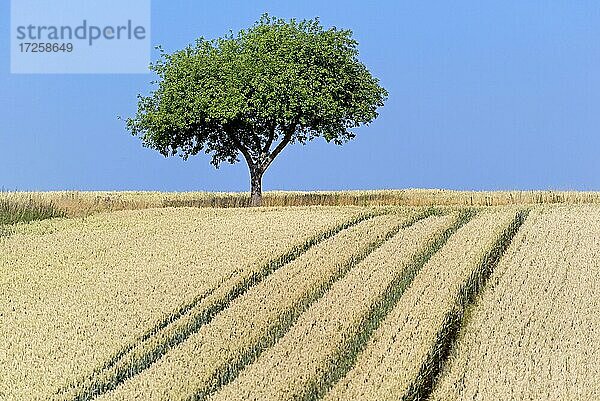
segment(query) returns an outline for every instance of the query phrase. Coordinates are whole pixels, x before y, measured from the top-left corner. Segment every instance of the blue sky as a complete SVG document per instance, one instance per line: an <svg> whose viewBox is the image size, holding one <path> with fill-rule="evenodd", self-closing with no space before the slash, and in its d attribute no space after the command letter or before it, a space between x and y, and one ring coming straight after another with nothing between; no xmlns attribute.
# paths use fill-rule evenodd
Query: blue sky
<svg viewBox="0 0 600 401"><path fill-rule="evenodd" d="M357 139L341 147L318 140L303 147L298 145L287 148L264 175L264 188L289 190L405 188L409 187L487 190L508 189L559 189L600 190L600 3L596 1L289 1L152 1L152 45L160 44L168 51L178 50L201 35L208 38L247 27L265 11L283 18L311 18L319 15L323 24L352 29L360 45L360 57L391 94L379 117L371 126L357 130ZM148 92L153 75L11 75L9 55L10 4L7 0L0 3L0 169L0 187L9 190L172 190L244 191L248 189L248 171L244 163L214 169L204 154L183 162L180 158L166 158L141 146L139 140L129 135L117 115L130 116L135 112L137 94Z"/></svg>

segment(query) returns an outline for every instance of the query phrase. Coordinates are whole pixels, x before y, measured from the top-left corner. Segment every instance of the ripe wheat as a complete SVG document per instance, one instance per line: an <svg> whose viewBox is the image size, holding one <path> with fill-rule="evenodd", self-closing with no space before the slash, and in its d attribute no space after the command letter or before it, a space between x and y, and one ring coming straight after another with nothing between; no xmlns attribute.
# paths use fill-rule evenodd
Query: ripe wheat
<svg viewBox="0 0 600 401"><path fill-rule="evenodd" d="M263 206L295 206L318 205L341 206L378 206L382 205L423 206L490 206L523 204L574 203L600 203L600 192L552 191L466 191L408 189L402 190L367 191L321 191L317 192L275 191L265 192L263 196ZM5 199L17 204L32 201L39 204L52 204L59 213L65 213L69 216L85 216L99 212L148 208L189 206L198 207L244 207L249 205L249 197L247 193L184 192L180 193L164 192L94 192L67 191L63 192L0 193L0 202Z"/></svg>
<svg viewBox="0 0 600 401"><path fill-rule="evenodd" d="M345 274L353 265L406 223L407 217L385 215L368 220L341 232L311 249L295 260L279 269L233 302L209 324L203 327L149 368L98 399L101 400L125 400L134 399L157 400L171 400L186 399L195 394L208 394L235 376L236 372L276 341L308 306L322 295L337 279Z"/></svg>
<svg viewBox="0 0 600 401"><path fill-rule="evenodd" d="M350 271L346 277L334 284L329 292L309 309L277 344L262 355L234 381L210 399L216 401L233 400L294 400L311 398L311 392L322 386L328 372L333 371L352 343L352 339L358 337L373 310L381 306L388 292L393 291L396 286L407 285L402 279L408 275L419 255L425 254L457 221L457 215L433 217L419 222L397 234Z"/></svg>
<svg viewBox="0 0 600 401"><path fill-rule="evenodd" d="M235 210L213 209L160 209L97 215L83 219L57 219L16 226L12 236L0 238L0 375L0 398L20 400L47 399L50 394L79 376L90 374L95 368L138 338L200 295L218 287L232 276L244 276L259 268L270 259L318 232L341 224L359 214L357 209L308 208L288 209Z"/></svg>
<svg viewBox="0 0 600 401"><path fill-rule="evenodd" d="M354 367L325 397L326 401L353 400L392 400L421 399L419 392L429 381L433 366L440 361L432 359L447 339L439 337L446 334L448 324L454 323L452 317L461 313L463 299L473 281L478 280L488 255L499 245L499 241L517 218L515 210L495 212L484 211L457 231L439 251L426 263L395 307L372 337L364 352L359 356Z"/></svg>
<svg viewBox="0 0 600 401"><path fill-rule="evenodd" d="M548 208L544 211L533 211L491 277L490 284L472 310L431 399L436 401L445 400L600 400L600 317L600 214L597 207L576 206Z"/></svg>

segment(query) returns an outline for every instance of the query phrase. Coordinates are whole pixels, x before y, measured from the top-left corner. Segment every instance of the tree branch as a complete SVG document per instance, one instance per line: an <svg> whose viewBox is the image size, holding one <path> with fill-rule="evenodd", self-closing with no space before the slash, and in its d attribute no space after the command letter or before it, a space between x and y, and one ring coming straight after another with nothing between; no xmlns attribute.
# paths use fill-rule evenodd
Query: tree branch
<svg viewBox="0 0 600 401"><path fill-rule="evenodd" d="M260 139L257 134L253 131L251 131L251 135L255 146L257 155L259 158L261 155L261 143Z"/></svg>
<svg viewBox="0 0 600 401"><path fill-rule="evenodd" d="M262 152L266 155L268 155L269 152L275 136L276 123L274 122L271 127L269 135L267 142L264 147Z"/></svg>
<svg viewBox="0 0 600 401"><path fill-rule="evenodd" d="M251 156L247 148L245 148L235 135L228 132L227 134L228 136L234 144L237 149L242 153L248 164L248 165L252 165L256 164L252 157Z"/></svg>
<svg viewBox="0 0 600 401"><path fill-rule="evenodd" d="M276 147L266 158L263 162L261 166L263 171L267 169L273 161L290 142L292 138L293 132L294 134L296 128L296 124L291 124L285 131L284 137L281 141Z"/></svg>

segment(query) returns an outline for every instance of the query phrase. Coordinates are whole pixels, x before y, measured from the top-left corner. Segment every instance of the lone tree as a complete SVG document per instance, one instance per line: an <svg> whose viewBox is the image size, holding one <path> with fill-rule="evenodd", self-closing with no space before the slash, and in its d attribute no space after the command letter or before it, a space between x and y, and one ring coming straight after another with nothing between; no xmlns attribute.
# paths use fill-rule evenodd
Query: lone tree
<svg viewBox="0 0 600 401"><path fill-rule="evenodd" d="M158 75L157 88L147 96L138 96L138 109L135 117L127 119L127 128L132 134L141 138L144 146L157 150L165 157L178 154L185 159L202 151L212 156L211 164L218 168L221 162L236 163L241 153L248 164L251 184L251 204L258 207L262 201L262 177L269 166L288 144L298 143L305 144L318 136L339 145L355 137L351 129L371 122L378 116L377 108L383 106L388 93L358 59L357 43L352 37L352 31L334 28L324 29L318 19L298 21L278 19L265 14L249 29L212 40L197 39L194 44L172 54L161 51L161 58L149 68Z"/></svg>

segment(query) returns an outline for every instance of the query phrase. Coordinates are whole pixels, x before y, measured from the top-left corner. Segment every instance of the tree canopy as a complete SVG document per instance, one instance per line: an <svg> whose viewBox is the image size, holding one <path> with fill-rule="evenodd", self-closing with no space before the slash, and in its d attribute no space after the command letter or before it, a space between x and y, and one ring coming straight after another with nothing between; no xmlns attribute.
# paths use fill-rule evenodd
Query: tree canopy
<svg viewBox="0 0 600 401"><path fill-rule="evenodd" d="M279 19L265 14L250 28L210 40L199 38L193 44L171 54L161 50L161 58L149 67L158 75L157 88L147 96L139 96L137 114L126 122L131 133L140 137L144 145L158 151L165 156L179 155L185 159L201 152L211 155L211 162L216 168L223 162L236 163L241 155L247 162L250 173L253 204L260 204L262 177L265 171L286 146L291 143L304 144L320 136L328 142L342 144L355 136L351 129L371 122L378 116L377 109L383 105L388 93L359 60L357 45L350 30L323 27L317 19L297 21Z"/></svg>

